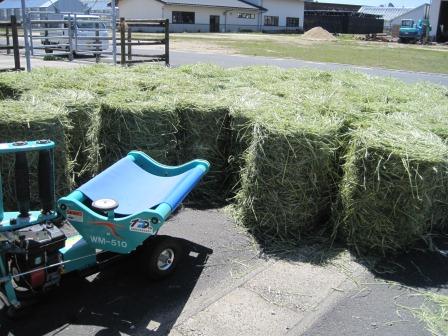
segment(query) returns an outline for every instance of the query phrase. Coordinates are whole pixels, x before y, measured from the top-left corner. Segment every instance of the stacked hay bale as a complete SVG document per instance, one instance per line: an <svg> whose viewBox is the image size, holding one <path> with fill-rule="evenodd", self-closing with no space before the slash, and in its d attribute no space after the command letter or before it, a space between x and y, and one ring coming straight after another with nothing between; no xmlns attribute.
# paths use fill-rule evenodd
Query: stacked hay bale
<svg viewBox="0 0 448 336"><path fill-rule="evenodd" d="M241 179L241 187L236 196L236 214L238 219L264 240L277 239L299 239L304 235L312 233L323 228L329 217L332 201L332 193L335 182L335 171L334 166L336 150L338 146L338 135L343 121L337 118L303 114L292 104L287 104L283 100L266 96L267 100L255 109L242 112L250 122L244 125L245 129L251 128L249 146L243 156Z"/></svg>
<svg viewBox="0 0 448 336"><path fill-rule="evenodd" d="M72 168L71 185L78 186L90 179L98 170L98 147L97 132L99 120L99 97L94 93L86 90L66 89L54 90L56 89L50 89L46 90L33 90L23 94L24 97L32 97L37 99L40 97L46 97L46 101L63 110L67 113L67 118L70 122L71 126L66 135L67 140L69 160L72 164Z"/></svg>
<svg viewBox="0 0 448 336"><path fill-rule="evenodd" d="M67 112L63 109L43 101L22 99L24 100L4 100L0 101L0 133L2 142L11 142L22 140L53 139L56 143L55 158L56 190L56 195L61 196L66 195L71 189L70 177L72 174L72 168L67 155L68 148L67 136L72 126L67 118ZM1 173L3 181L3 187L5 207L8 210L16 210L14 172L14 156L8 155L4 155L0 157L1 163ZM31 204L35 207L39 207L39 198L37 192L37 156L34 152L28 155L30 171L31 195Z"/></svg>
<svg viewBox="0 0 448 336"><path fill-rule="evenodd" d="M255 67L228 70L208 65L191 65L173 69L157 66L142 66L126 69L104 66L82 67L78 69L40 69L30 74L6 74L0 78L0 99L2 118L0 125L1 142L21 139L50 138L58 142L57 165L59 195L63 194L121 158L131 150L143 150L155 159L168 165L179 164L199 157L211 161L211 170L189 198L197 205L219 205L234 196L236 217L264 239L297 239L320 230L332 231L360 252L394 252L404 248L435 228L446 231L446 165L448 161L445 142L448 137L448 93L446 89L421 83L412 87L390 79L375 79L358 73L303 70L286 70L270 67ZM5 194L9 201L13 195L13 184L9 183L12 170L11 162L3 160L2 169L10 187ZM412 96L402 92L411 90Z"/></svg>
<svg viewBox="0 0 448 336"><path fill-rule="evenodd" d="M400 251L409 246L437 227L442 228L446 222L448 194L448 147L439 137L429 132L421 131L406 124L392 115L370 121L369 125L352 130L344 168L344 175L340 188L341 204L339 221L337 227L343 239L361 253L387 253Z"/></svg>
<svg viewBox="0 0 448 336"><path fill-rule="evenodd" d="M96 133L97 133L99 158L99 170L104 169L123 157L131 150L142 150L158 161L164 164L172 165L178 162L176 133L179 127L178 117L173 100L163 96L143 99L138 92L130 93L118 92L107 95L101 102Z"/></svg>
<svg viewBox="0 0 448 336"><path fill-rule="evenodd" d="M230 149L230 126L229 105L223 95L210 94L208 95L195 95L191 97L185 97L178 102L176 109L179 119L179 131L177 134L179 154L179 159L182 164L196 158L206 158L211 164L210 170L198 187L194 190L189 198L197 206L216 206L223 205L229 195L228 166L228 160Z"/></svg>

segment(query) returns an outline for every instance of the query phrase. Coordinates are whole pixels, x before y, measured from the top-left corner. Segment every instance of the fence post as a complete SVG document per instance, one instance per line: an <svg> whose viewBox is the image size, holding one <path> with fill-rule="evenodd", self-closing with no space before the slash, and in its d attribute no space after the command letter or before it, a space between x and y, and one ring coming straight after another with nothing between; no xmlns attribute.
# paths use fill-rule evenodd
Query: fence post
<svg viewBox="0 0 448 336"><path fill-rule="evenodd" d="M170 65L169 44L169 19L166 19L165 22L165 62L166 66L168 66Z"/></svg>
<svg viewBox="0 0 448 336"><path fill-rule="evenodd" d="M128 26L127 33L127 40L128 44L127 46L128 60L131 61L132 59L132 27L130 26Z"/></svg>
<svg viewBox="0 0 448 336"><path fill-rule="evenodd" d="M10 47L10 41L9 26L6 26L5 29L6 43L7 47L9 47ZM8 48L7 50L7 54L9 55L10 53L10 49ZM12 20L12 15L11 18Z"/></svg>
<svg viewBox="0 0 448 336"><path fill-rule="evenodd" d="M19 45L18 33L17 24L17 20L15 15L11 16L11 30L12 34L13 50L14 58L15 70L21 70L20 62Z"/></svg>
<svg viewBox="0 0 448 336"><path fill-rule="evenodd" d="M125 19L126 18L122 17L120 19L120 44L121 50L120 57L121 55L121 60L120 64L124 66L126 63L126 45L125 32L126 30L125 25L126 27Z"/></svg>
<svg viewBox="0 0 448 336"><path fill-rule="evenodd" d="M96 38L95 42L96 46L95 61L97 63L99 63L100 59L100 53L99 55L100 50L99 43L100 45L99 32L99 24L98 21L95 25L95 34Z"/></svg>
<svg viewBox="0 0 448 336"><path fill-rule="evenodd" d="M111 0L112 14L112 50L113 64L116 65L117 63L116 42L116 34L117 26L116 7L116 2L115 0Z"/></svg>
<svg viewBox="0 0 448 336"><path fill-rule="evenodd" d="M73 61L74 56L73 53L72 37L72 33L73 29L77 29L71 25L75 24L74 23L72 20L72 18L71 14L68 14L68 28L67 32L68 36L68 57L69 61Z"/></svg>
<svg viewBox="0 0 448 336"><path fill-rule="evenodd" d="M25 52L26 62L27 72L31 71L31 64L30 53L28 37L27 31L26 16L26 9L25 0L21 0L22 23L22 27L24 36Z"/></svg>

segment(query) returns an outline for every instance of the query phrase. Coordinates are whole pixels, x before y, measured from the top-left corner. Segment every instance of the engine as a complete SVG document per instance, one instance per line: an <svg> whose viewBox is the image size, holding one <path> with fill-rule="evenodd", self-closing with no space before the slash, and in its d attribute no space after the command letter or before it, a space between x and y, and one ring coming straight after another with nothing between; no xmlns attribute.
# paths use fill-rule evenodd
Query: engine
<svg viewBox="0 0 448 336"><path fill-rule="evenodd" d="M8 255L8 262L11 273L14 277L14 281L18 287L22 287L29 290L38 291L44 291L49 288L59 284L62 268L61 262L62 260L59 250L65 246L66 236L58 227L51 223L38 224L14 231L9 233L8 239L11 243Z"/></svg>

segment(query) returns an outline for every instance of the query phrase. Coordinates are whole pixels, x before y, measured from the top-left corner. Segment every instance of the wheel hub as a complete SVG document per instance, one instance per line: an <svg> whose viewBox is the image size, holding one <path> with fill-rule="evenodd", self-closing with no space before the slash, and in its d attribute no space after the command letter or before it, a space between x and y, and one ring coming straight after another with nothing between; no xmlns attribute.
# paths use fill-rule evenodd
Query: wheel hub
<svg viewBox="0 0 448 336"><path fill-rule="evenodd" d="M157 266L159 270L164 271L168 270L172 265L175 257L174 252L171 248L167 248L162 251L159 255L157 262Z"/></svg>

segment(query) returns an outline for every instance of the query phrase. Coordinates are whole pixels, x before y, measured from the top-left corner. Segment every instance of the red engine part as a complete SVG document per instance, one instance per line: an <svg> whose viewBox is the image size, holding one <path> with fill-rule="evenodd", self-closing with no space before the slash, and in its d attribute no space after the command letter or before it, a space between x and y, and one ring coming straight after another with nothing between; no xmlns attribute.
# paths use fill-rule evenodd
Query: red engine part
<svg viewBox="0 0 448 336"><path fill-rule="evenodd" d="M43 270L38 270L31 273L30 276L30 284L32 287L33 288L37 288L42 286L45 282L46 278L46 274L45 270L41 269Z"/></svg>

